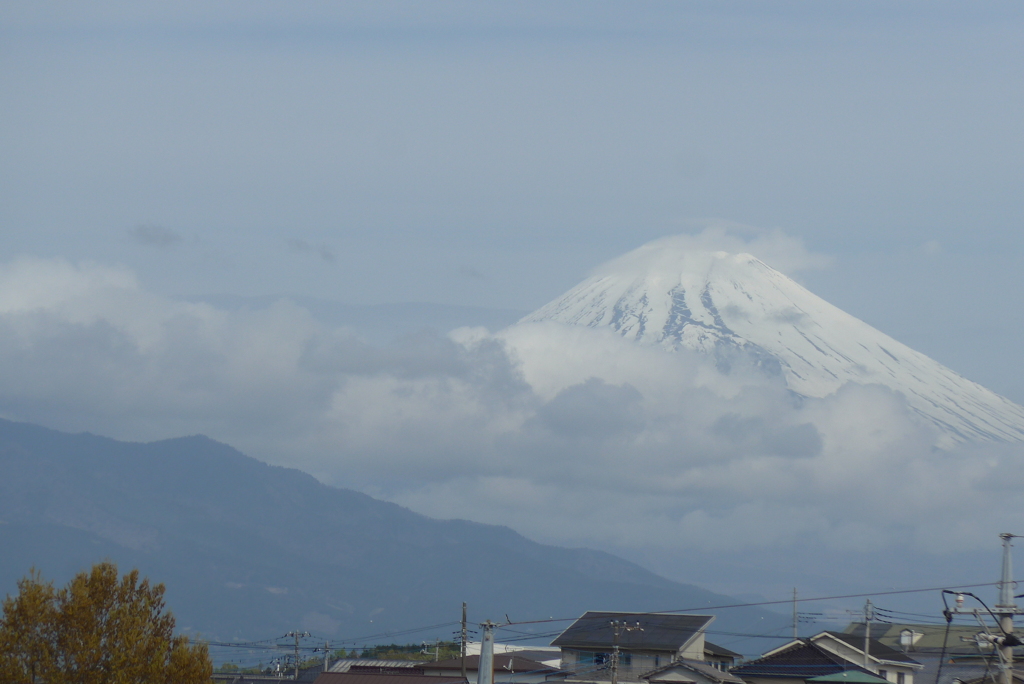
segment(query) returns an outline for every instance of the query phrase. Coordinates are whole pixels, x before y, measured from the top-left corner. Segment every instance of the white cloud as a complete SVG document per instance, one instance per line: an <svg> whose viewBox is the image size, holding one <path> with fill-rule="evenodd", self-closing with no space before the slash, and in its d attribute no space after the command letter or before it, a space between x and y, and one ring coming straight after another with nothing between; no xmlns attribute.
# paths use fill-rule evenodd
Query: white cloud
<svg viewBox="0 0 1024 684"><path fill-rule="evenodd" d="M698 551L709 555L744 549L814 548L848 552L889 553L986 546L1024 504L1020 445L963 446L954 451L936 451L934 432L916 422L901 396L881 386L846 386L823 399L797 399L775 378L751 374L723 375L701 355L638 347L607 331L547 323L515 326L494 336L481 329L456 330L449 338L427 335L387 347L372 347L346 332L326 328L302 308L283 300L261 310L229 312L207 305L178 302L149 293L124 269L46 260L22 260L0 267L0 409L6 417L137 440L202 432L271 462L303 468L336 485L358 487L430 514L506 524L538 540L672 558Z"/></svg>
<svg viewBox="0 0 1024 684"><path fill-rule="evenodd" d="M691 258L689 253L701 253L721 251L733 254L744 253L751 254L775 269L788 275L793 276L800 271L825 268L832 263L831 257L808 250L801 239L787 234L780 230L769 230L716 219L703 222L699 232L665 237L648 243L595 269L595 274L629 271L639 267L658 269L659 259L675 263Z"/></svg>

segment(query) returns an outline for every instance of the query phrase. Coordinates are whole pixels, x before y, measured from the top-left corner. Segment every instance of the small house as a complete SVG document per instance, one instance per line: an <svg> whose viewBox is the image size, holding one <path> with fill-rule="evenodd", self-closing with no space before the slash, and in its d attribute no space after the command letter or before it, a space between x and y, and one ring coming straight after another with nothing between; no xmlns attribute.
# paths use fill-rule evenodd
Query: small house
<svg viewBox="0 0 1024 684"><path fill-rule="evenodd" d="M569 680L593 682L610 681L612 656L617 644L619 655L617 668L619 682L640 682L642 675L679 660L688 660L703 664L706 657L704 632L715 616L703 615L657 613L606 612L590 611L579 618L551 643L561 649L561 669L570 672Z"/></svg>
<svg viewBox="0 0 1024 684"><path fill-rule="evenodd" d="M740 677L749 684L803 684L813 679L850 671L871 675L894 684L913 684L914 673L923 667L920 662L875 640L869 640L866 657L864 651L864 639L850 634L826 631L809 638L796 639L766 653L762 657L731 669L732 673Z"/></svg>

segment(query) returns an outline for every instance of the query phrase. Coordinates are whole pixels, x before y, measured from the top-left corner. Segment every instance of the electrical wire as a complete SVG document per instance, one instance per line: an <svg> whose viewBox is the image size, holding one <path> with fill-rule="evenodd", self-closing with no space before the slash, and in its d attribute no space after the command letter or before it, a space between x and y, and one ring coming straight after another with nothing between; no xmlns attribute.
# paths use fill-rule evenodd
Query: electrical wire
<svg viewBox="0 0 1024 684"><path fill-rule="evenodd" d="M913 617L927 618L929 619L938 620L940 616L929 614L924 614L888 609L875 606L875 610L892 615L901 615ZM937 622L936 624L942 624Z"/></svg>
<svg viewBox="0 0 1024 684"><path fill-rule="evenodd" d="M855 598L868 598L876 596L910 594L948 590L948 587L929 587L927 588L881 591L874 592L828 596L756 602L702 606L656 611L652 611L659 613L692 613L698 611L718 610L775 605L791 604L795 601L802 602L836 600ZM553 618L537 620L511 622L496 627L500 628L511 625L536 624L556 622L566 622L578 620L579 616L566 618ZM963 588L971 588L992 586L999 585L998 581L965 585L959 585ZM969 592L960 592L967 596Z"/></svg>
<svg viewBox="0 0 1024 684"><path fill-rule="evenodd" d="M995 617L984 601L972 593L964 591L954 591L944 587L923 588L895 590L780 600L701 606L658 611L667 614L754 607L789 604L795 602L830 601L846 599L942 591L944 603L946 593L960 593L976 599L983 605L989 614ZM350 642L353 646L382 638L392 638L461 624L458 620L426 626L330 640L341 646ZM533 633L510 629L515 626L577 621L580 617L552 618L536 620L511 621L494 626L499 629L505 629L518 635L505 641L522 641L557 636L561 631ZM256 651L294 650L294 645L273 643L287 637L283 636L278 638L245 642L195 641L214 648L241 649ZM710 631L707 633L738 638L767 638L780 639L785 637L781 635ZM888 617L897 614L919 617L933 617L920 614L879 608ZM999 585L999 581L964 585L960 585L962 589ZM822 616L822 613L803 613L800 617ZM300 651L315 651L315 647L301 646ZM887 620L877 620L886 624L894 624ZM947 623L947 637L951 618ZM685 631L682 627L677 630Z"/></svg>

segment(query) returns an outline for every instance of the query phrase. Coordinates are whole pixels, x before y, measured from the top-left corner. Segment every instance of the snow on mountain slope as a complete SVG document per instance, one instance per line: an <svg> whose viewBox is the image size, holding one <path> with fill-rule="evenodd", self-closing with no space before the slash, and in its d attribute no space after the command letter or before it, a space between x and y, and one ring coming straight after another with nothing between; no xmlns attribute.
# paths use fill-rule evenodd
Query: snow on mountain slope
<svg viewBox="0 0 1024 684"><path fill-rule="evenodd" d="M521 322L553 321L592 327L607 326L642 345L659 345L670 351L684 348L711 354L721 370L727 371L738 362L752 363L767 373L783 375L790 390L807 397L825 397L847 382L884 385L903 394L912 410L939 428L945 441L983 440L1024 441L1024 408L965 378L819 298L783 274L750 255L680 249L669 240L653 242L615 260L570 291L526 317Z"/></svg>

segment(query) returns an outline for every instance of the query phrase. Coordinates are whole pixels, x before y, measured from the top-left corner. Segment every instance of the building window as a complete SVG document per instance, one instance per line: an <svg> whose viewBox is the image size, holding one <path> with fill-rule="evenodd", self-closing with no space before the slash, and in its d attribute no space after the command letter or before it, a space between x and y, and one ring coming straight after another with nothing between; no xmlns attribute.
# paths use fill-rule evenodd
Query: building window
<svg viewBox="0 0 1024 684"><path fill-rule="evenodd" d="M881 668L878 672L878 676L882 678L887 680L889 679L888 675L888 671Z"/></svg>
<svg viewBox="0 0 1024 684"><path fill-rule="evenodd" d="M654 657L654 667L656 668L660 666L660 656L656 655Z"/></svg>
<svg viewBox="0 0 1024 684"><path fill-rule="evenodd" d="M903 672L897 672L896 675L896 684L905 684L905 673Z"/></svg>
<svg viewBox="0 0 1024 684"><path fill-rule="evenodd" d="M632 663L632 653L624 653L620 651L619 656L619 661L620 665L629 667Z"/></svg>

